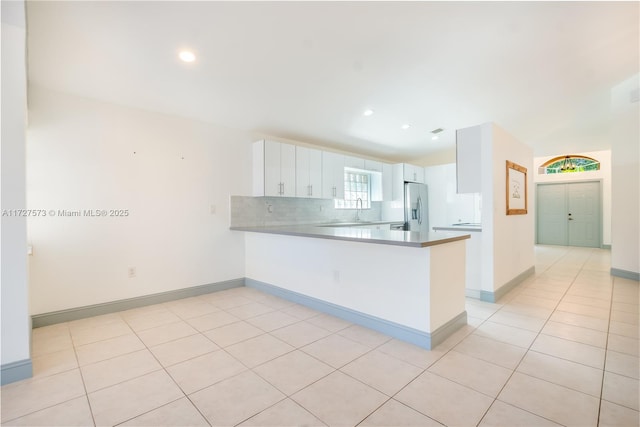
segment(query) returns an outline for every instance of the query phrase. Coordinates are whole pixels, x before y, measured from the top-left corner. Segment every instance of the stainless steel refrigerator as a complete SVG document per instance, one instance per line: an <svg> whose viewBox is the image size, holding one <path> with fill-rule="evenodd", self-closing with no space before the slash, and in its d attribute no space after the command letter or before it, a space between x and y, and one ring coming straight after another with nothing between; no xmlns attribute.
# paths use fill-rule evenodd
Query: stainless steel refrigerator
<svg viewBox="0 0 640 427"><path fill-rule="evenodd" d="M405 194L405 230L412 231L429 232L428 209L428 198L427 185L418 183L405 182L404 186Z"/></svg>

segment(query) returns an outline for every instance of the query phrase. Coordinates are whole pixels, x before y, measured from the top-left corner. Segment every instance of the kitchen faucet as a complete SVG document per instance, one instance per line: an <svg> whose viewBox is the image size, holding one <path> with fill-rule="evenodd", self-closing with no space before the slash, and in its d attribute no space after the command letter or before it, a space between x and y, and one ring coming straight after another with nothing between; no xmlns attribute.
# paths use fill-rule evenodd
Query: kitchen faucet
<svg viewBox="0 0 640 427"><path fill-rule="evenodd" d="M356 211L355 222L360 221L359 214L359 213L362 209L362 206L363 202L361 198L357 198L356 203ZM358 201L360 204L360 208L358 208Z"/></svg>

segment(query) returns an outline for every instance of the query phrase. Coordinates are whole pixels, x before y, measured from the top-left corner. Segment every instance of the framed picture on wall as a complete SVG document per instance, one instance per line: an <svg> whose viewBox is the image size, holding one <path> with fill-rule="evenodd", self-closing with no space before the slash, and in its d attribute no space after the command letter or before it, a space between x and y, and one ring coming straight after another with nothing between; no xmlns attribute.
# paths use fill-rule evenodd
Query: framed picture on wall
<svg viewBox="0 0 640 427"><path fill-rule="evenodd" d="M527 214L527 169L517 164L510 161L506 161L506 215L516 215Z"/></svg>

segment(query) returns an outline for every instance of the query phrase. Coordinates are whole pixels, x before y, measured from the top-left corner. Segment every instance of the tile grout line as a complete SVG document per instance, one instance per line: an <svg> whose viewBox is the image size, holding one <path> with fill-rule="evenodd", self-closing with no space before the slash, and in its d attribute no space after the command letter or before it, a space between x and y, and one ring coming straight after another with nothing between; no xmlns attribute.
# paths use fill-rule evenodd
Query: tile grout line
<svg viewBox="0 0 640 427"><path fill-rule="evenodd" d="M426 367L424 368L419 367L422 371L390 397L386 401L370 414L357 424L361 424L366 418L374 413L378 409L391 400L395 400L395 397L425 373L427 372L445 379L475 392L477 391L467 386L429 371L430 368L452 351L454 351L455 347L461 343L465 339L486 322L496 313L503 307L501 307L485 319L483 319L477 327L473 327L473 330L464 336L457 342L454 344L435 360ZM402 401L396 400L397 402L441 424L446 425L435 418L433 418L417 409L403 403ZM486 411L485 413L478 423L480 423L486 414ZM487 412L491 407L493 403L487 408ZM494 402L498 398L493 398ZM486 396L488 395L478 392Z"/></svg>
<svg viewBox="0 0 640 427"><path fill-rule="evenodd" d="M69 334L71 339L75 357L76 357L76 361L78 365L78 369L81 379L85 393L85 398L87 402L92 419L93 425L96 426L96 422L93 407L89 398L88 393L89 395L86 385L84 377L79 360L76 349L75 343L73 339L73 334L72 336L71 331L69 328Z"/></svg>
<svg viewBox="0 0 640 427"><path fill-rule="evenodd" d="M390 338L384 342L374 347L370 347L364 344L360 343L340 334L343 331L357 324L353 324L334 332L330 331L327 331L332 333L325 337L320 338L310 343L305 344L304 347L326 338L332 335L338 335L340 337L369 348L369 350L338 368L333 366L311 354L304 351L301 347L294 350L300 351L306 355L333 369L334 370L310 383L290 395L283 392L257 372L254 373L262 378L275 388L285 394L286 399L290 399L299 406L327 425L326 422L313 412L296 401L292 396L310 387L320 381L337 372L339 372L344 375L383 395L388 398L355 425L358 425L393 398L369 384L364 383L361 379L356 378L341 370L342 368L376 350L392 340L392 338ZM259 414L278 404L282 400L259 412ZM273 359L262 364L250 369L252 370L266 364L276 359ZM253 416L247 419L247 420L257 415L255 413ZM414 367L415 365L405 362ZM393 357L392 355L388 355L389 357ZM287 353L286 354L292 353L294 351Z"/></svg>
<svg viewBox="0 0 640 427"><path fill-rule="evenodd" d="M19 419L36 413L44 410L49 409L82 397L86 399L92 419L93 425L96 425L89 399L84 380L75 349L69 328L67 327L67 331L71 340L74 353L74 357L76 360L77 366L69 369L44 376L40 378L35 378L36 381L40 379L47 378L60 374L68 373L77 369L81 379L84 391L84 395L73 397L69 399L26 413L14 418L2 422L3 425ZM56 352L44 354L41 356L45 356ZM63 324L68 324L68 322L64 322ZM59 350L63 352L67 350ZM33 377L29 379L34 379Z"/></svg>
<svg viewBox="0 0 640 427"><path fill-rule="evenodd" d="M186 398L198 412L209 426L212 426L208 419L204 415L197 406L193 403L189 397L180 386L157 357L140 337L136 331L133 332L153 358L154 358L161 368L157 371L153 371L156 372L162 370L171 380L176 387L183 393L183 397L181 397L170 402L168 402L160 406L153 408L146 412L138 414L128 419L124 420L117 424L118 425L146 414L156 410L167 405L183 398ZM133 378L139 378L143 376L148 375L148 373ZM202 335L207 339L209 338L198 331L198 333ZM132 379L130 379L119 383L121 384Z"/></svg>
<svg viewBox="0 0 640 427"><path fill-rule="evenodd" d="M425 368L417 367L423 370L418 374L410 381L402 387L366 417L358 423L358 425L362 423L365 419L372 415L376 411L385 404L391 400L394 400L403 405L443 425L447 425L442 422L422 412L418 409L405 404L401 401L394 398L399 394L411 384L413 383L420 377L427 372L430 367L434 365L454 349L456 345L457 345L470 335L470 333L462 337L458 342L454 344L439 357L427 366ZM414 366L412 363L406 362ZM470 388L468 387L463 385L463 387ZM478 328L475 326L474 330ZM485 319L481 324L484 323ZM453 381L448 379L447 379L449 381Z"/></svg>
<svg viewBox="0 0 640 427"><path fill-rule="evenodd" d="M544 323L527 349L520 359L518 363L514 368L509 376L502 386L491 404L486 410L476 425L479 426L497 400L501 402L498 398L514 375L521 364L531 349L537 339L562 300L566 295L568 291L571 287L579 273L579 269L571 283L567 288L551 313L546 319ZM550 421L555 422L539 414L536 414L525 409L507 402L502 402L512 406L541 418L546 419ZM548 271L553 266L557 264L570 252L568 250L564 255L548 266L541 274ZM502 308L499 308L495 313L499 312ZM488 321L493 315L486 320Z"/></svg>
<svg viewBox="0 0 640 427"><path fill-rule="evenodd" d="M286 397L265 408L257 413L252 415L246 419L239 422L238 425L264 412L285 400L289 399L325 424L318 416L292 398L292 396L311 386L316 383L340 370L340 368L336 368L329 364L306 352L300 347L296 347L280 339L276 336L271 335L271 331L263 331L263 335L267 335L284 343L294 348L292 350L278 356L273 359L268 360L253 367L248 366L230 354L229 355L248 369L242 373L249 371L256 375L267 383L276 390L277 390ZM311 383L296 391L290 395L279 389L276 385L272 384L269 380L261 375L255 369L279 358L295 352L295 351L299 351L308 356L329 367L333 370L327 374L317 379ZM338 335L350 341L354 341L346 337L338 334L351 326L348 326L334 332L316 325L313 325L330 333L329 335L320 338L304 345L303 347L305 347L333 335ZM323 313L319 313L304 320L297 317L298 321L273 330L279 330L291 325L300 323L307 320L321 315ZM240 375L241 372L226 379L202 388L200 391L226 380ZM367 354L375 349L370 349L366 354ZM282 312L280 308L275 310L276 311ZM367 387L372 387L366 384L365 384ZM365 356L363 355L359 356L360 357ZM248 340L244 340L243 342ZM235 343L234 345L239 343Z"/></svg>
<svg viewBox="0 0 640 427"><path fill-rule="evenodd" d="M214 385L238 376L244 373L248 372L252 372L266 382L275 389L282 393L285 397L267 408L266 408L259 412L260 413L264 412L265 410L270 408L287 399L291 397L279 390L276 386L272 384L265 378L264 378L254 371L254 369L271 361L276 359L270 360L260 364L252 368L248 366L243 362L235 357L231 354L223 347L222 347L217 344L211 339L205 335L205 332L211 331L210 330L204 331L200 331L196 329L197 333L189 336L191 336L199 334L204 336L208 340L212 342L220 348L213 351L205 353L206 354L196 356L174 364L170 366L173 366L185 362L189 361L201 356L219 351L223 351L230 357L235 360L246 368L244 371L238 373L214 383L206 386L202 388L191 393L192 394L196 393L210 387ZM210 426L211 424L207 418L200 410L196 404L192 401L190 397L175 380L167 370L167 368L159 361L155 355L147 345L143 342L146 348L152 355L157 361L162 368L182 392L184 395L200 414ZM261 329L262 333L261 335L268 335L277 340L282 341L277 337L273 336L268 332ZM275 358L281 357L287 354L289 354L299 349L295 346L293 350L278 356ZM253 338L248 338L237 343L231 344L233 345L241 343L257 337L251 337ZM247 319L238 319L238 322L234 322L232 323L246 322ZM228 313L228 310L215 306L222 311ZM293 324L301 323L303 320L297 318L299 321L292 323ZM139 414L134 417L130 418L133 419L138 417L144 414ZM242 305L248 304L252 302L258 302L251 299L251 302L243 304ZM281 309L275 309L271 312L281 311ZM258 414L253 414L251 417L247 418L247 420L257 415ZM328 331L332 334L337 334L338 331L334 332ZM159 408L155 408L145 413L147 413L155 410ZM327 375L327 376L338 370L334 368L334 371ZM228 325L222 325L218 327L218 328L223 327ZM161 406L161 407L173 402L170 402L166 404ZM308 412L310 412L305 407L304 409ZM261 315L251 317L248 319L256 317ZM317 317L312 315L310 318ZM188 324L185 320L181 318L181 320L186 322ZM289 343L284 342L285 344L290 345ZM290 324L282 327L290 326ZM211 330L217 329L217 328L212 328ZM245 422L244 420L239 423ZM230 308L236 308L235 306ZM137 335L135 331L133 332ZM122 422L129 421L126 420ZM213 305L215 304L209 303ZM139 378L139 376L135 378ZM316 382L320 380L314 381ZM278 328L276 329L282 329ZM246 298L249 299L251 298ZM291 316L294 317L296 316ZM162 326L164 325L159 325ZM140 340L139 336L138 337ZM322 337L325 338L327 337ZM178 400L180 399L175 399Z"/></svg>
<svg viewBox="0 0 640 427"><path fill-rule="evenodd" d="M211 426L209 421L191 399L189 396L175 380L167 370L168 367L165 367L142 339L139 337L138 332L132 329L137 338L141 341L145 348L158 363L161 368L152 372L157 372L163 370L183 394L183 396L170 402L168 402L158 407L150 409L149 411L139 414L129 419L122 421L120 424L136 418L140 416L156 410L167 405L177 401L185 397L194 407L207 423ZM173 342L183 338L189 337L197 335L202 335L206 339L214 344L219 347L218 349L181 361L169 366L173 366L205 355L213 353L217 351L224 351L224 348L219 346L208 337L203 332L198 330L194 328L196 331L196 333L188 336L175 339L167 342ZM193 327L185 319L178 315L169 308L165 307L168 310L177 316L181 321L186 323ZM121 384L132 379L136 379L149 374L150 373L146 373L127 380L123 381L117 384ZM210 303L208 303L219 309L219 311L208 313L209 314L215 313L221 311L227 312L227 311ZM172 322L155 327L160 327L179 322ZM235 360L237 359L225 351L226 355L227 354ZM139 331L139 332L143 332L154 328L150 328ZM228 378L232 378L240 374L239 372L238 374L234 375ZM192 394L198 391L202 390L207 387L193 392ZM237 323L242 321L240 318L239 321L232 323ZM165 304L163 303L159 305L165 306ZM221 325L220 327L227 326L225 325ZM238 360L238 362L242 364L242 362ZM122 319L126 322L126 319ZM203 317L201 316L195 316L198 317ZM161 345L166 343L161 343ZM242 373L247 371L243 371Z"/></svg>
<svg viewBox="0 0 640 427"><path fill-rule="evenodd" d="M609 318L607 324L607 333L605 345L605 353L604 357L602 378L601 383L600 394L600 398L598 407L598 411L597 426L601 425L600 424L600 417L602 410L602 405L604 390L604 385L606 373L606 366L608 353L609 341L609 331L610 329L613 306L613 297L615 289L615 280L611 277L611 299L609 311Z"/></svg>
<svg viewBox="0 0 640 427"><path fill-rule="evenodd" d="M289 396L281 391L267 380L261 376L250 367L240 360L235 357L227 351L225 347L220 346L216 343L210 338L203 333L208 331L203 332L199 331L197 332L202 335L207 339L212 342L220 348L214 351L222 351L234 360L242 365L247 369L243 371L224 379L209 385L193 392L190 394L194 394L205 389L210 387L214 385L238 376L247 372L251 372L259 377L284 395L285 397L267 408L266 408L259 412L261 413L268 409L289 398ZM166 369L158 359L158 362L165 370L169 376L183 393L185 396L207 423L212 426L207 417L203 414L198 406L194 403L190 397L190 395L185 392ZM262 332L262 334L257 336L268 335L280 341L277 337L272 336L269 332L265 331L258 327ZM241 341L237 343L231 344L233 345L241 343L257 337L251 337ZM240 424L257 415L258 413L251 415L251 416L245 420L240 421L239 425ZM292 352L298 350L295 346L293 350L277 357L281 357ZM174 365L185 362L189 360L192 360L203 355L201 355L177 363ZM239 321L232 323L246 322L246 319L239 319ZM275 309L271 312L281 312L281 309ZM293 323L292 324L296 324L301 322L304 320L298 319L298 321ZM245 297L253 302L258 302L258 301ZM216 306L218 308L220 308L220 310L229 313L224 309ZM248 319L260 316L260 313L259 315L251 317ZM223 327L228 325L222 325L218 328ZM283 341L286 345L291 345L287 343ZM218 329L216 328L212 328L211 330ZM290 325L283 326L283 327L290 326ZM204 353L207 354L214 352ZM213 303L209 303L211 304L215 306ZM255 366L261 366L262 364ZM149 350L152 354L154 353ZM235 308L234 306L230 308ZM268 361L264 363L268 363ZM252 324L248 322L247 323ZM278 328L276 329L282 329Z"/></svg>
<svg viewBox="0 0 640 427"><path fill-rule="evenodd" d="M485 319L480 321L477 326L473 326L472 331L468 333L460 339L460 341L454 344L434 361L427 366L426 368L422 368L421 372L406 385L397 392L387 399L362 420L357 423L360 424L368 417L375 412L381 407L387 403L391 400L395 398L395 396L415 380L426 372L430 372L434 375L439 376L439 375L428 370L432 367L440 360L452 351L454 351L455 347L461 343L464 340L471 334L475 332L483 325L490 321L495 314L501 312L505 312L502 310L504 306L498 308L495 312ZM574 277L571 283L567 288L553 310L551 315L546 318L542 327L536 334L536 336L532 342L532 343L526 350L523 356L520 360L518 364L512 371L511 376L507 380L498 394L505 388L506 384L510 379L521 364L524 359L529 352L535 350L531 350L531 348L536 339L541 335L547 335L541 332L547 324L551 321L550 319L553 314L559 310L557 308L560 303L562 303L572 289L576 289L575 284L577 278L581 273L585 271L585 266L588 262L588 258L587 261L584 261ZM313 384L318 381L327 376L339 371L343 374L365 385L366 386L378 391L376 388L342 371L341 369L345 366L367 355L385 345L388 341L380 344L374 347L370 347L368 351L357 357L353 360L345 364L339 368L335 368L331 367L333 371L320 379L316 380ZM71 336L72 340L71 340L74 351L75 358L78 365L77 368L81 376L81 380L83 381L83 386L85 390L85 394L93 420L95 425L95 418L93 418L93 411L90 404L88 397L88 393L86 388L86 384L84 382L84 377L82 374L82 370L78 359L77 348L72 336L68 328L68 332ZM606 365L606 357L609 350L608 348L609 344L610 333L612 320L613 300L613 296L609 303L609 311L607 329L607 334L605 348L605 367ZM254 369L265 364L270 362L278 358L294 352L295 350L299 350L313 358L325 364L326 363L303 351L299 347L291 346L295 348L293 350L278 356L268 361L262 363L258 365L253 368L248 368L243 362L238 361L249 370L248 371L254 372L256 375L260 376ZM271 333L280 329L296 324L298 324L309 319L310 318L304 319L296 318L299 319L295 322L287 325L282 326L271 331L267 331L261 330L260 336L265 334L270 336L278 340L282 341L276 336L271 335ZM153 357L157 360L160 365L161 369L165 370L175 384L175 381L168 372L166 368L162 365L151 351L149 347L143 342L144 348L151 353ZM602 405L602 400L604 400L602 396L604 384L604 376L605 368L603 368L603 377L601 385L600 397L599 408L599 412ZM338 335L345 339L352 341L349 337L341 335L339 334L347 328L342 329L334 332L329 330L329 336L334 335ZM553 266L559 264L561 259L565 258L568 254L568 252L564 252L566 253L559 258L553 263L548 266L544 271L549 270ZM197 331L193 334L189 336L192 336L198 334L203 335L210 341L216 343L212 339L206 336L205 333L212 330L216 329L218 328L214 328L207 331ZM182 396L180 398L162 405L157 408L152 409L144 413L145 414L152 411L170 404L178 400L182 399ZM222 350L231 357L236 360L234 356L229 354L223 347L219 347L221 348L215 350L211 352L205 353L206 354L217 352L218 350ZM493 402L485 412L482 417L480 422L484 419L489 410L496 400L498 400L497 397L493 399ZM105 361L113 359L122 356L133 353L140 350L135 350L135 351L123 354L123 355L114 356L108 359L105 359ZM283 393L286 397L280 400L274 404L268 407L270 408L288 398L291 397L285 393ZM233 323L238 323L242 321L251 324L248 319L252 319L258 316L253 316L253 317L246 319L238 319L238 321ZM273 306L269 306L274 310L268 313L282 312L283 308L274 308ZM185 393L178 384L178 388L180 388L184 395L190 402L194 406L195 406L186 393ZM296 401L292 399L294 403L302 408L304 408L306 412L312 413L302 406ZM265 408L265 409L253 415L246 419L250 419L258 414L263 412L269 408ZM177 364L185 362L194 358L202 356L203 355L198 355L184 361L179 362L175 364ZM133 335L134 335L139 339L138 331L132 331ZM269 381L264 378L260 377L261 378L272 386L277 389L278 388L272 385ZM305 389L311 385L310 384L295 392L296 393ZM251 298L247 298L257 303L264 304L258 300L254 300ZM397 401L402 405L412 409L413 411L414 409L401 402ZM611 292L613 295L615 283L612 284ZM181 321L183 321L188 324L188 323L185 319L178 315ZM511 296L510 301L517 297L519 294ZM103 340L95 341L97 342L104 341L108 339L116 338L118 337L111 337ZM56 406L62 403L64 403L77 398L74 398L67 401L59 403L52 406ZM200 411L200 413L207 422L210 422L204 416ZM132 418L136 418L144 414L139 414ZM145 331L153 328L150 328L139 331L141 332ZM248 339L238 342L241 343L252 338L247 338ZM323 337L313 342L318 341L327 337ZM48 408L43 408L33 412L37 412L41 410ZM460 385L470 389L476 391L464 385ZM166 307L170 311L175 314L170 308ZM425 414L423 414L431 419L434 419ZM395 356L389 355L389 356L397 359ZM148 375L150 373L147 373L140 376ZM29 414L25 414L18 418L28 415ZM219 310L226 312L223 308ZM156 327L161 327L166 325L160 325ZM557 358L563 360L567 360L569 359ZM84 345L93 344L91 343L86 343ZM388 396L383 391L382 394ZM103 361L94 362L94 363L99 363ZM66 371L61 372L67 372L73 369L71 369ZM314 317L318 316L320 314L316 314ZM408 363L412 366L416 366L410 363ZM129 381L130 379L123 381L124 382ZM417 410L416 411L422 414L423 413ZM227 326L228 325L223 325L219 327ZM569 342L574 340L568 339ZM214 383L215 385L221 381ZM548 382L553 384L553 382L549 381ZM574 341L579 343L581 341ZM592 346L598 348L602 347ZM294 392L290 395L296 394ZM560 337L556 338L565 339ZM232 378L236 375L229 377ZM582 393L578 390L575 391ZM171 323L177 323L177 321ZM505 326L511 326L510 324ZM535 332L534 330L529 332ZM488 337L486 337L492 339L494 338ZM448 380L454 382L456 381L450 380ZM541 416L537 414L533 415ZM584 328L587 329L592 329L590 328ZM235 308L234 306L230 308ZM585 345L590 345L589 343ZM556 357L555 355L551 357ZM579 363L575 362L571 361L574 363ZM584 366L589 366L588 364ZM134 378L139 378L139 376ZM545 379L541 381L546 381ZM566 387L565 385L561 387ZM197 407L195 408L199 411ZM531 413L533 412L525 411ZM522 294L522 291L519 292ZM520 329L527 330L522 328ZM308 343L307 345L312 344ZM598 308L597 306L594 308ZM125 323L127 323L125 319ZM177 340L181 338L177 338ZM398 359L402 361L402 359ZM210 385L206 387L210 387ZM484 393L478 392L482 394Z"/></svg>

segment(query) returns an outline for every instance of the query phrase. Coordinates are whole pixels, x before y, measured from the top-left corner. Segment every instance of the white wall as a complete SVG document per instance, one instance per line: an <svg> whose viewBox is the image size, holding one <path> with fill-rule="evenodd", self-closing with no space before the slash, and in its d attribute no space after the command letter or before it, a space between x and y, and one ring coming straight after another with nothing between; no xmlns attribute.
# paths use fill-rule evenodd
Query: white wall
<svg viewBox="0 0 640 427"><path fill-rule="evenodd" d="M640 270L640 114L638 101L631 102L631 91L638 91L640 75L636 74L612 89L611 94L612 122L611 133L612 155L612 228L611 235L612 253L611 268L638 274Z"/></svg>
<svg viewBox="0 0 640 427"><path fill-rule="evenodd" d="M495 124L483 125L483 135L489 135L492 143L491 158L491 167L487 167L483 153L483 165L482 178L483 192L482 196L483 204L483 244L488 232L492 233L493 247L494 292L511 280L535 265L534 250L535 199L533 195L533 180L534 170L532 149L519 141ZM506 163L507 159L527 169L528 211L526 215L506 215ZM492 214L492 223L485 228L485 217L490 210ZM487 187L491 187L491 194L484 194Z"/></svg>
<svg viewBox="0 0 640 427"><path fill-rule="evenodd" d="M37 314L145 295L244 277L244 246L243 233L229 231L229 195L251 193L251 134L199 122L81 98L32 86L29 90L28 168L28 208L48 210L129 209L129 217L47 217L29 219L29 236L34 252L30 262L30 286L31 314ZM136 278L128 278L129 267L136 267Z"/></svg>
<svg viewBox="0 0 640 427"><path fill-rule="evenodd" d="M26 100L25 31L24 3L20 1L9 2L3 1L1 5L2 24L1 29L1 99L2 105L1 122L1 210L23 209L26 207L25 196L25 146ZM4 365L29 359L30 321L28 307L28 295L26 218L20 216L16 217L2 215L0 231L1 249L1 341L1 364Z"/></svg>
<svg viewBox="0 0 640 427"><path fill-rule="evenodd" d="M450 163L456 163L456 149L454 143L454 146L445 150L440 151L432 153L424 157L409 160L408 163L423 166L425 167Z"/></svg>
<svg viewBox="0 0 640 427"><path fill-rule="evenodd" d="M534 178L535 184L544 183L573 182L591 180L602 180L602 245L611 245L611 194L612 190L611 181L611 150L604 151L569 153L559 153L553 156L539 157L534 158ZM562 156L568 154L581 155L593 158L600 161L600 170L596 171L590 171L579 173L549 174L539 174L538 169L541 165L555 157ZM536 192L534 187L531 195L535 197Z"/></svg>
<svg viewBox="0 0 640 427"><path fill-rule="evenodd" d="M446 226L456 223L466 222L477 223L481 222L481 198L479 193L458 194L456 183L456 163L449 163L447 164L425 167L425 182L428 186L429 200L429 223L431 227L436 226Z"/></svg>

